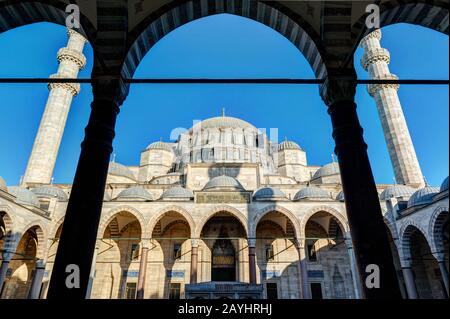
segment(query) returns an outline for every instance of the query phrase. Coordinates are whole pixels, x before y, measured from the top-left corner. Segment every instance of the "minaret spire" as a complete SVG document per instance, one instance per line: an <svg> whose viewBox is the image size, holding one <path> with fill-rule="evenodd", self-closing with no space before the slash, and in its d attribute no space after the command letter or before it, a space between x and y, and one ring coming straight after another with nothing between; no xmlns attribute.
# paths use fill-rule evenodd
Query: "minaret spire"
<svg viewBox="0 0 450 319"><path fill-rule="evenodd" d="M376 103L383 130L395 176L397 183L402 184L407 184L415 186L424 186L424 180L403 112L397 92L399 88L399 84L370 84L368 87L369 94L373 97ZM361 60L361 64L369 74L371 79L398 79L398 77L390 73L388 65L390 61L390 54L386 49L382 48L380 43L381 35L381 30L375 30L362 39L361 45L365 52Z"/></svg>
<svg viewBox="0 0 450 319"><path fill-rule="evenodd" d="M23 185L34 184L49 184L53 175L53 171L67 118L70 107L74 96L78 95L80 91L80 85L73 83L52 83L48 85L50 91L46 106L40 124L22 183ZM86 40L82 35L73 30L69 29L68 34L69 39L66 47L60 49L57 54L57 58L59 62L58 72L50 77L52 78L77 78L80 69L84 67L86 63L86 57L82 54Z"/></svg>

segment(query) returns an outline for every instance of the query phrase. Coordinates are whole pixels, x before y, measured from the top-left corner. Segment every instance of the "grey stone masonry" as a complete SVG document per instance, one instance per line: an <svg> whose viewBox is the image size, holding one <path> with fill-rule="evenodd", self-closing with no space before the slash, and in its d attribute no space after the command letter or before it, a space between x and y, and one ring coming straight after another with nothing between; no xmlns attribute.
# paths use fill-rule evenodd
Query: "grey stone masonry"
<svg viewBox="0 0 450 319"><path fill-rule="evenodd" d="M22 183L23 185L34 184L50 184L53 171L71 104L74 96L78 95L80 91L80 85L72 83L52 83L48 85L50 91L46 106L40 124ZM60 49L57 54L59 65L58 72L50 77L57 78L77 78L79 71L86 65L86 57L82 54L86 40L84 37L78 33L69 29L68 34L69 39L66 47Z"/></svg>
<svg viewBox="0 0 450 319"><path fill-rule="evenodd" d="M373 97L376 103L384 134L397 183L413 185L419 187L424 186L424 180L403 112L401 104L397 92L400 85L394 84L370 84L368 87L369 94ZM365 52L361 60L361 64L368 73L372 79L398 79L395 75L390 73L388 65L390 61L390 53L380 45L381 34L381 30L375 30L362 39L361 45Z"/></svg>

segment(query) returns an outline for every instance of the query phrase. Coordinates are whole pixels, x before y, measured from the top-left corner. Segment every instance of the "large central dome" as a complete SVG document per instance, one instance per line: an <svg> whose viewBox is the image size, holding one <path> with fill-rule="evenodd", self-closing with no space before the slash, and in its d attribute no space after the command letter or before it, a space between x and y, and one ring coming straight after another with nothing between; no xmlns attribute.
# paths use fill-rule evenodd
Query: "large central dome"
<svg viewBox="0 0 450 319"><path fill-rule="evenodd" d="M215 117L204 120L194 125L190 130L197 129L213 129L235 128L248 129L252 129L256 130L256 127L245 121L237 118L225 116L218 116L220 117Z"/></svg>

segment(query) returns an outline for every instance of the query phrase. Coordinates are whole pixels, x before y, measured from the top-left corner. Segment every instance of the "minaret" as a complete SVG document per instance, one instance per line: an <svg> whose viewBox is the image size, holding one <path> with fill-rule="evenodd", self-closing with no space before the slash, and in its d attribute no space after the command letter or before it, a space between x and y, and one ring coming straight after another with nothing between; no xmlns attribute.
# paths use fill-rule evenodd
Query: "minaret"
<svg viewBox="0 0 450 319"><path fill-rule="evenodd" d="M52 175L67 118L73 97L79 94L81 85L73 83L51 83L48 85L50 93L47 102L34 143L23 180L22 184L26 185L35 184L50 184ZM57 54L59 65L58 72L50 77L52 78L77 78L79 71L86 65L86 59L82 52L85 44L86 40L82 35L70 29L68 31L68 43L66 47L60 49Z"/></svg>
<svg viewBox="0 0 450 319"><path fill-rule="evenodd" d="M368 92L375 100L377 107L394 172L397 183L415 186L424 186L424 180L410 135L397 92L399 88L399 84L370 84L368 87ZM368 71L371 79L398 79L398 77L390 73L388 65L390 61L390 53L380 45L381 34L381 30L375 30L362 39L361 45L365 52L361 60L363 68Z"/></svg>

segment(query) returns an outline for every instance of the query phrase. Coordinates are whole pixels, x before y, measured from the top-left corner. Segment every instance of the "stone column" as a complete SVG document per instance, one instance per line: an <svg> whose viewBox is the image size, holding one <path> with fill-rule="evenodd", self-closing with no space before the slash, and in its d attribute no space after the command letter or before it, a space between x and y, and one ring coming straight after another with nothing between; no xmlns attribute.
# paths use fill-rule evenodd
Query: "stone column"
<svg viewBox="0 0 450 319"><path fill-rule="evenodd" d="M308 277L307 262L305 248L305 241L306 240L302 239L296 242L296 246L299 258L299 262L297 264L297 268L300 275L299 277L300 295L300 299L311 299L311 296L309 286Z"/></svg>
<svg viewBox="0 0 450 319"><path fill-rule="evenodd" d="M95 278L96 268L96 262L98 254L99 248L100 248L98 244L97 244L95 248L95 251L93 257L92 262L89 279L88 286L86 294L86 299L91 299L92 290Z"/></svg>
<svg viewBox="0 0 450 319"><path fill-rule="evenodd" d="M408 299L418 299L418 294L414 279L414 276L412 271L411 266L402 266L402 271L405 284L408 297Z"/></svg>
<svg viewBox="0 0 450 319"><path fill-rule="evenodd" d="M137 292L136 299L142 299L144 298L145 286L146 279L147 263L148 257L149 245L148 241L142 241L141 244L140 264L139 269L139 273L137 287Z"/></svg>
<svg viewBox="0 0 450 319"><path fill-rule="evenodd" d="M48 86L50 91L46 106L40 124L22 183L25 185L35 183L50 184L59 148L73 97L79 94L81 85L73 83L52 83ZM68 32L69 39L67 47L60 49L57 54L57 58L59 62L58 72L50 77L54 78L77 78L79 70L85 66L86 60L82 52L86 41L84 37L75 31L69 29Z"/></svg>
<svg viewBox="0 0 450 319"><path fill-rule="evenodd" d="M192 239L191 242L191 254L190 273L190 284L196 284L197 282L197 277L198 257L198 240L196 239Z"/></svg>
<svg viewBox="0 0 450 319"><path fill-rule="evenodd" d="M8 252L3 252L2 255L2 262L0 268L0 293L2 290L3 286L5 282L6 277L10 262L11 258L12 258L13 254ZM1 298L1 294L0 296Z"/></svg>
<svg viewBox="0 0 450 319"><path fill-rule="evenodd" d="M390 157L397 183L402 184L409 184L422 187L425 185L421 170L412 141L397 92L400 85L386 84L372 84L368 86L369 94L375 99ZM389 52L380 46L381 30L375 30L362 39L360 44L365 52L362 58L361 63L372 79L399 79L395 75L390 73L388 65L390 61L390 57Z"/></svg>
<svg viewBox="0 0 450 319"><path fill-rule="evenodd" d="M361 299L361 296L360 291L362 290L360 281L359 280L361 277L358 272L358 270L356 264L355 255L353 250L353 246L351 240L346 240L346 245L350 261L351 271L355 297L357 299Z"/></svg>
<svg viewBox="0 0 450 319"><path fill-rule="evenodd" d="M42 287L42 281L45 271L45 264L43 260L37 260L35 270L33 275L30 289L28 297L28 299L39 299L40 295L41 285Z"/></svg>
<svg viewBox="0 0 450 319"><path fill-rule="evenodd" d="M81 152L65 216L64 223L59 243L49 287L48 299L84 299L86 295L101 213L108 169L112 148L112 143L115 133L115 125L118 112L127 92L127 86L123 84L119 77L105 76L93 73L93 86L94 100L91 106L91 112L88 125L85 130L85 138L81 146ZM68 288L65 283L68 275L66 267L75 267L79 268L80 288ZM99 66L93 68L101 70Z"/></svg>
<svg viewBox="0 0 450 319"><path fill-rule="evenodd" d="M250 284L256 285L257 282L256 277L256 239L248 239L248 244L249 264L249 270Z"/></svg>
<svg viewBox="0 0 450 319"><path fill-rule="evenodd" d="M448 272L446 267L445 260L441 259L442 260L438 260L439 267L441 274L442 279L444 284L447 296L448 299L449 295L449 283Z"/></svg>
<svg viewBox="0 0 450 319"><path fill-rule="evenodd" d="M328 112L331 118L335 143L335 152L338 158L348 220L350 225L351 235L361 281L364 285L364 297L370 299L396 299L401 297L396 273L387 232L383 219L377 190L367 153L367 146L363 137L363 131L358 118L354 101L356 86L356 75L354 69L345 70L337 69L330 69L327 79L321 89L322 98L328 106ZM368 267L377 266L379 270L380 288L370 288L365 285L366 277L373 273L365 273Z"/></svg>

